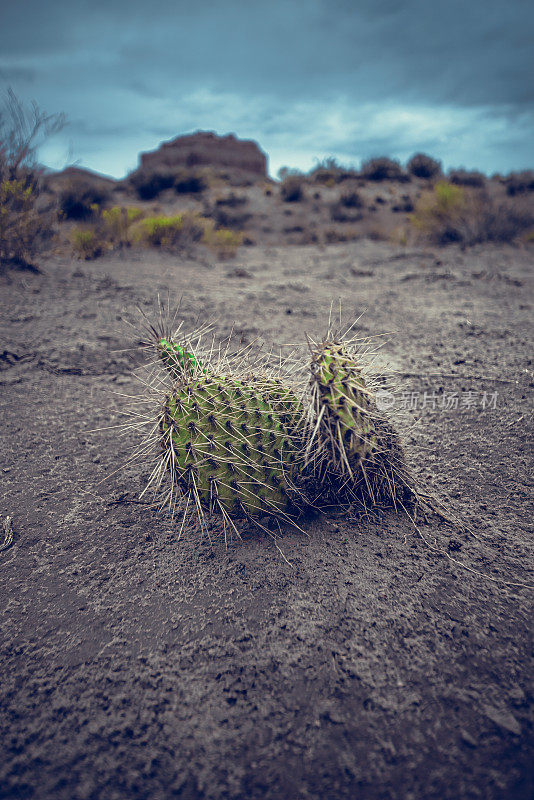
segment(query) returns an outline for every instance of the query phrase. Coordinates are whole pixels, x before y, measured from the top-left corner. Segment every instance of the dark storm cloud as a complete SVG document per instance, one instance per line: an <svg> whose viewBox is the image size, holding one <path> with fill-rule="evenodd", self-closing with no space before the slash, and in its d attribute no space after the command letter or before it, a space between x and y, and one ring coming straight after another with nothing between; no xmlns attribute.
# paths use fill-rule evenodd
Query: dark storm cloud
<svg viewBox="0 0 534 800"><path fill-rule="evenodd" d="M429 150L447 150L456 142L460 153L476 152L474 130L470 146L466 138L469 127L489 119L496 143L507 135L502 126L510 125L510 135L527 130L534 113L534 4L526 0L448 0L447 4L421 0L274 0L269 5L238 0L199 0L193 4L180 0L67 2L63 0L23 0L3 10L0 31L0 81L26 91L49 110L63 110L84 129L72 128L86 143L92 135L106 141L125 130L138 135L140 149L149 145L150 133L167 138L186 130L205 127L263 138L282 148L284 135L299 138L311 151L351 152L354 157L374 151L402 153L427 141ZM437 112L445 111L442 142L433 121ZM368 136L354 115L355 110L368 117ZM316 137L304 128L305 124L317 127ZM380 120L391 127L380 131Z"/></svg>

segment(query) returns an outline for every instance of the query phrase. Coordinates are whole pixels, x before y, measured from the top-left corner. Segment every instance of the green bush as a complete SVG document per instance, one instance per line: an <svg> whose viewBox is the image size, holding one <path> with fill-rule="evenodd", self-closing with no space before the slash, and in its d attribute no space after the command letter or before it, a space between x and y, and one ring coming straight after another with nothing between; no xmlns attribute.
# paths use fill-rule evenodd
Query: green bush
<svg viewBox="0 0 534 800"><path fill-rule="evenodd" d="M81 257L87 259L97 258L105 252L131 245L132 241L131 227L142 217L142 211L134 207L122 207L116 206L106 210L100 210L96 206L93 211L94 224L74 229L71 235L71 242L76 253Z"/></svg>

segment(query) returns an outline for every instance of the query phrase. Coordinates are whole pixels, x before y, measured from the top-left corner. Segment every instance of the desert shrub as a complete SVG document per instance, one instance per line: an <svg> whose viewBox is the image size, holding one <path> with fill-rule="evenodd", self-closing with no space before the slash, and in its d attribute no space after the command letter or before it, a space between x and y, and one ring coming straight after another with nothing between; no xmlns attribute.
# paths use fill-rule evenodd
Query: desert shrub
<svg viewBox="0 0 534 800"><path fill-rule="evenodd" d="M238 248L243 242L243 233L222 228L216 229L208 227L204 231L203 241L211 250L215 252L218 257L227 258L235 256Z"/></svg>
<svg viewBox="0 0 534 800"><path fill-rule="evenodd" d="M409 176L403 171L402 167L398 161L387 157L379 157L370 159L362 163L360 173L363 178L374 181L392 180L403 181L409 180Z"/></svg>
<svg viewBox="0 0 534 800"><path fill-rule="evenodd" d="M448 181L453 184L464 187L479 188L484 187L486 182L486 177L481 173L477 171L470 171L462 169L448 171Z"/></svg>
<svg viewBox="0 0 534 800"><path fill-rule="evenodd" d="M414 211L414 205L412 199L407 195L402 195L400 201L396 203L392 206L392 211L395 213L410 213Z"/></svg>
<svg viewBox="0 0 534 800"><path fill-rule="evenodd" d="M424 236L440 244L461 241L460 227L466 201L463 189L445 181L439 181L432 192L424 193L417 202L415 211L411 218L412 225Z"/></svg>
<svg viewBox="0 0 534 800"><path fill-rule="evenodd" d="M433 192L422 195L411 218L412 225L425 237L438 244L445 244L455 242L465 245L470 245L486 242L514 242L524 235L534 224L534 213L530 210L520 209L508 204L497 205L487 195L469 191L456 185L443 181L436 184Z"/></svg>
<svg viewBox="0 0 534 800"><path fill-rule="evenodd" d="M36 205L38 193L38 187L31 175L24 178L10 180L6 179L0 182L0 262L11 263L24 266L29 266L33 257L39 249L42 243L52 236L52 230L49 216L38 213Z"/></svg>
<svg viewBox="0 0 534 800"><path fill-rule="evenodd" d="M99 206L109 200L111 196L111 189L103 184L94 183L83 179L76 179L72 178L60 193L59 200L59 206L62 217L66 219L79 220L87 220L94 216L98 211Z"/></svg>
<svg viewBox="0 0 534 800"><path fill-rule="evenodd" d="M357 172L353 169L340 165L338 161L333 157L329 157L320 162L308 173L308 177L315 182L326 185L330 187L349 179L357 177Z"/></svg>
<svg viewBox="0 0 534 800"><path fill-rule="evenodd" d="M174 182L174 189L179 194L195 194L202 193L207 187L207 182L205 178L197 172L191 171L181 171L176 176Z"/></svg>
<svg viewBox="0 0 534 800"><path fill-rule="evenodd" d="M161 192L174 186L176 178L175 173L139 170L130 175L130 183L136 192L141 200L151 200L158 196Z"/></svg>
<svg viewBox="0 0 534 800"><path fill-rule="evenodd" d="M326 228L323 234L325 243L330 244L347 242L356 240L361 238L361 234L354 229L346 228L342 230L334 228Z"/></svg>
<svg viewBox="0 0 534 800"><path fill-rule="evenodd" d="M339 201L340 205L346 208L361 208L363 205L363 201L361 197L358 192L354 191L346 191L341 194Z"/></svg>
<svg viewBox="0 0 534 800"><path fill-rule="evenodd" d="M104 248L104 244L99 230L95 227L89 228L79 228L72 231L71 236L71 243L76 254L81 258L87 260L94 259L102 255Z"/></svg>
<svg viewBox="0 0 534 800"><path fill-rule="evenodd" d="M438 177L442 172L442 165L440 161L432 158L424 153L417 153L408 161L407 166L408 172L416 177L426 179L430 179Z"/></svg>
<svg viewBox="0 0 534 800"><path fill-rule="evenodd" d="M101 211L101 226L106 240L114 247L130 246L131 242L130 232L131 226L143 216L141 209L134 207L123 207L115 206L107 210Z"/></svg>
<svg viewBox="0 0 534 800"><path fill-rule="evenodd" d="M282 181L280 192L283 202L300 202L303 198L304 194L303 187L303 177L299 175L287 175Z"/></svg>
<svg viewBox="0 0 534 800"><path fill-rule="evenodd" d="M81 257L87 259L97 258L105 252L131 245L132 241L131 227L142 217L142 211L137 208L116 206L106 210L101 210L96 206L93 215L94 223L77 228L72 231L71 240L74 251Z"/></svg>
<svg viewBox="0 0 534 800"><path fill-rule="evenodd" d="M477 237L476 241L482 242L486 241L508 243L512 243L522 238L527 239L534 226L534 212L529 209L520 209L506 203L497 204L484 202L480 204L479 222L476 231Z"/></svg>
<svg viewBox="0 0 534 800"><path fill-rule="evenodd" d="M534 192L534 171L527 170L519 173L512 173L505 178L504 181L507 193L510 196L532 192Z"/></svg>
<svg viewBox="0 0 534 800"><path fill-rule="evenodd" d="M205 233L206 225L209 221L197 214L190 212L168 217L162 216L148 217L139 221L136 225L134 234L135 240L147 245L169 249L175 249L186 248L201 241Z"/></svg>
<svg viewBox="0 0 534 800"><path fill-rule="evenodd" d="M252 216L252 214L245 212L218 206L216 206L212 213L213 218L218 228L228 228L234 230L240 230L245 227Z"/></svg>
<svg viewBox="0 0 534 800"><path fill-rule="evenodd" d="M232 208L244 205L248 202L248 198L243 195L237 195L232 192L229 195L217 198L216 201L216 206L226 206Z"/></svg>
<svg viewBox="0 0 534 800"><path fill-rule="evenodd" d="M330 210L330 216L333 221L344 223L352 222L353 223L359 221L363 218L363 214L360 211L352 209L347 209L340 201L331 205Z"/></svg>
<svg viewBox="0 0 534 800"><path fill-rule="evenodd" d="M52 238L57 217L55 207L39 210L39 197L41 192L42 174L36 163L36 149L40 141L58 132L65 124L64 115L46 115L34 102L27 108L9 88L0 109L0 262L6 264L10 263L25 267L37 268L31 263L33 258Z"/></svg>

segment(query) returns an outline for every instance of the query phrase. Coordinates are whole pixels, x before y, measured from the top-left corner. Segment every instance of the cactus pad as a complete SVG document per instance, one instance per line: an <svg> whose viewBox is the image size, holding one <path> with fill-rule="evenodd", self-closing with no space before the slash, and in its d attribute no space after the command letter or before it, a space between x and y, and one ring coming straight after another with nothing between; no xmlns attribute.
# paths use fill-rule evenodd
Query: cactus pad
<svg viewBox="0 0 534 800"><path fill-rule="evenodd" d="M303 410L293 391L274 379L240 378L203 373L195 360L193 372L188 378L181 365L181 375L165 403L161 423L165 462L171 473L173 483L208 511L219 511L230 516L242 515L256 517L266 514L281 517L291 517L304 505L303 498L296 486L302 454L302 427L297 424ZM186 364L191 364L190 354L186 354ZM184 359L180 353L180 366Z"/></svg>
<svg viewBox="0 0 534 800"><path fill-rule="evenodd" d="M311 372L312 399L314 411L309 428L308 443L306 451L308 468L312 469L323 485L325 495L332 501L362 501L365 506L387 500L395 504L410 495L410 481L399 439L394 429L377 409L373 391L366 382L356 354L351 350L350 343L330 338L317 346L312 353Z"/></svg>

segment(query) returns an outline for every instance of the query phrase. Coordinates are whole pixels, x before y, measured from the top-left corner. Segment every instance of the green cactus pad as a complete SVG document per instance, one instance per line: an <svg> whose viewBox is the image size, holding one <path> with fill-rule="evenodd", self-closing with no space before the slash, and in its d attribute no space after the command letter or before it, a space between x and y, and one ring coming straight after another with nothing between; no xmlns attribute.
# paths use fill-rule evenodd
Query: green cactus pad
<svg viewBox="0 0 534 800"><path fill-rule="evenodd" d="M308 441L306 449L306 468L314 474L328 503L360 503L364 510L378 503L395 505L408 501L413 495L413 481L406 467L403 451L397 433L376 407L373 393L365 379L357 357L347 343L337 340L327 340L315 348L312 355L311 372L312 401L314 412L308 427Z"/></svg>
<svg viewBox="0 0 534 800"><path fill-rule="evenodd" d="M304 504L301 494L295 485L299 478L302 454L302 426L298 424L303 409L292 390L275 380L250 377L241 380L231 376L218 376L203 372L195 359L193 373L188 379L182 367L181 376L165 403L161 426L165 457L174 484L178 486L183 494L192 494L196 502L211 511L221 511L231 516L242 515L256 517L264 514L283 517L294 515ZM191 354L186 354L187 363L191 363ZM181 366L184 356L179 353Z"/></svg>
<svg viewBox="0 0 534 800"><path fill-rule="evenodd" d="M322 414L320 428L329 438L331 445L341 464L348 460L349 463L370 458L376 452L378 444L372 393L367 388L360 368L341 343L333 341L324 343L313 355L311 367L312 377L317 393L317 411Z"/></svg>

